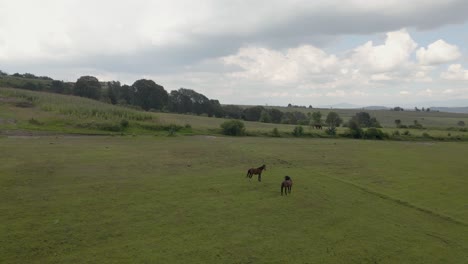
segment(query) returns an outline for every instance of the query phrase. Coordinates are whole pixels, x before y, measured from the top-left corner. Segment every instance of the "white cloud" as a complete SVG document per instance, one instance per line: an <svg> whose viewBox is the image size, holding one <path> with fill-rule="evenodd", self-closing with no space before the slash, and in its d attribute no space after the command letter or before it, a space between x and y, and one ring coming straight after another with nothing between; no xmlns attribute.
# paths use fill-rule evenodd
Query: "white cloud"
<svg viewBox="0 0 468 264"><path fill-rule="evenodd" d="M304 45L282 51L263 47L249 47L241 48L236 54L220 58L225 65L234 65L241 68L233 73L233 77L256 81L265 81L275 85L286 84L293 85L301 89L334 89L362 85L367 86L375 83L398 80L411 81L432 81L428 75L432 67L418 65L411 60L411 56L417 45L406 30L401 30L387 33L385 43L381 45L375 45L370 41L351 50L340 57L334 54L328 54L323 50L311 45Z"/></svg>
<svg viewBox="0 0 468 264"><path fill-rule="evenodd" d="M407 95L412 94L408 91L400 91L399 94L402 95Z"/></svg>
<svg viewBox="0 0 468 264"><path fill-rule="evenodd" d="M417 44L405 29L402 30L388 33L384 44L374 46L372 41L370 41L365 44L354 49L351 59L353 64L358 66L361 70L363 70L374 73L381 73L394 70L407 62L411 54L417 46Z"/></svg>
<svg viewBox="0 0 468 264"><path fill-rule="evenodd" d="M424 65L433 65L442 64L456 60L460 58L461 54L458 47L445 42L445 41L440 39L435 42L431 44L427 48L421 47L417 52L417 57L420 63Z"/></svg>
<svg viewBox="0 0 468 264"><path fill-rule="evenodd" d="M461 64L453 64L449 66L448 70L442 73L441 74L441 78L449 80L468 80L468 70L464 69Z"/></svg>
<svg viewBox="0 0 468 264"><path fill-rule="evenodd" d="M298 83L311 78L319 77L324 74L333 73L338 69L338 58L334 55L328 55L322 50L310 45L304 45L296 48L289 49L283 52L261 47L251 47L241 48L237 54L225 57L220 60L227 65L235 65L240 67L244 70L235 73L234 76L250 79L266 81L276 83Z"/></svg>

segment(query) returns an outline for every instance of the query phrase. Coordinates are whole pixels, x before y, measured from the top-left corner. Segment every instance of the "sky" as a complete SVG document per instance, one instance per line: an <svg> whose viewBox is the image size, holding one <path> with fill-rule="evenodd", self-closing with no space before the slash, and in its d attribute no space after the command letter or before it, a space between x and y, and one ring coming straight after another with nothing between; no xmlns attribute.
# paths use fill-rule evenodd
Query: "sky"
<svg viewBox="0 0 468 264"><path fill-rule="evenodd" d="M468 1L464 0L386 0L332 0L324 1L290 0L286 1L268 0L235 1L227 0L174 0L168 1L130 0L40 0L0 0L0 70L9 73L32 73L66 81L76 81L80 76L91 75L102 81L114 80L129 85L139 79L152 79L169 91L184 88L192 89L224 104L273 105L298 105L327 106L345 103L363 106L377 105L410 107L451 106L468 106Z"/></svg>

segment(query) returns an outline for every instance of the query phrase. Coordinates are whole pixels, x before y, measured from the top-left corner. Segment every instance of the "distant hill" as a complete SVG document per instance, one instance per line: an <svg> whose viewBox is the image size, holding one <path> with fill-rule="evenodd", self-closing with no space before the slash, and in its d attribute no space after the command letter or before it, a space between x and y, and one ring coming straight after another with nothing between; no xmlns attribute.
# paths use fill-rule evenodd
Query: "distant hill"
<svg viewBox="0 0 468 264"><path fill-rule="evenodd" d="M364 107L364 109L369 110L387 110L391 109L389 107L381 106L368 106Z"/></svg>
<svg viewBox="0 0 468 264"><path fill-rule="evenodd" d="M430 107L431 111L436 111L452 113L468 113L468 107Z"/></svg>

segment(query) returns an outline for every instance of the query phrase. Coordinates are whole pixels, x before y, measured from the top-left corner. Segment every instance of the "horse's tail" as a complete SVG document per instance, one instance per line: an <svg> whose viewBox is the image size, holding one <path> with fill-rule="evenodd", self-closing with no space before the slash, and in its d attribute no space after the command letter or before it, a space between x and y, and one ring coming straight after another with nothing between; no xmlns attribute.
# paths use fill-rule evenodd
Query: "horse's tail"
<svg viewBox="0 0 468 264"><path fill-rule="evenodd" d="M248 169L246 177L249 177L251 173L251 171L252 170Z"/></svg>

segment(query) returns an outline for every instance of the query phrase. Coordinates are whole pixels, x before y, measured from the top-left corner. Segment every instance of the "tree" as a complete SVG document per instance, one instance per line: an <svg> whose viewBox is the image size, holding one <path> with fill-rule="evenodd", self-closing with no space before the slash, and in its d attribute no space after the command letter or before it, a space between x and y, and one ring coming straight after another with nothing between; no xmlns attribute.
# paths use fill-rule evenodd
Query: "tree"
<svg viewBox="0 0 468 264"><path fill-rule="evenodd" d="M277 109L270 109L269 112L269 114L271 118L271 122L274 123L281 123L282 118L284 113Z"/></svg>
<svg viewBox="0 0 468 264"><path fill-rule="evenodd" d="M193 106L192 101L190 97L179 90L175 90L170 92L168 103L168 108L170 112L183 113L192 113L193 111Z"/></svg>
<svg viewBox="0 0 468 264"><path fill-rule="evenodd" d="M312 120L311 120L313 125L321 125L322 122L321 117L322 119L322 115L320 111L316 112L313 112L312 115Z"/></svg>
<svg viewBox="0 0 468 264"><path fill-rule="evenodd" d="M352 119L348 122L349 135L353 138L362 138L364 134L364 133L359 124L356 120Z"/></svg>
<svg viewBox="0 0 468 264"><path fill-rule="evenodd" d="M401 120L399 119L397 119L394 121L397 128L401 126Z"/></svg>
<svg viewBox="0 0 468 264"><path fill-rule="evenodd" d="M167 105L168 101L168 93L164 90L163 86L157 84L151 80L142 79L136 81L132 86L135 92L135 104L141 107L145 110L155 109L156 110L161 110Z"/></svg>
<svg viewBox="0 0 468 264"><path fill-rule="evenodd" d="M463 121L458 121L457 125L459 126L463 126L461 127L465 126L465 122Z"/></svg>
<svg viewBox="0 0 468 264"><path fill-rule="evenodd" d="M356 122L361 127L377 127L377 128L381 127L379 122L377 121L375 117L370 117L369 113L365 112L358 112L360 113L356 113L355 116L352 117L350 121L352 120Z"/></svg>
<svg viewBox="0 0 468 264"><path fill-rule="evenodd" d="M264 107L260 106L256 106L252 107L244 109L243 114L243 119L247 121L259 121L260 119L261 114L264 109Z"/></svg>
<svg viewBox="0 0 468 264"><path fill-rule="evenodd" d="M242 117L243 110L239 106L233 105L226 105L222 106L224 114L224 116L228 118L241 119Z"/></svg>
<svg viewBox="0 0 468 264"><path fill-rule="evenodd" d="M121 86L120 82L116 81L110 81L112 82L107 82L107 95L109 99L112 104L117 104L120 98L120 94Z"/></svg>
<svg viewBox="0 0 468 264"><path fill-rule="evenodd" d="M263 109L261 113L259 121L265 123L270 123L271 121L271 117L268 110L267 109Z"/></svg>
<svg viewBox="0 0 468 264"><path fill-rule="evenodd" d="M335 128L340 126L343 121L338 114L338 113L332 111L330 112L329 112L326 118L325 122L329 128Z"/></svg>
<svg viewBox="0 0 468 264"><path fill-rule="evenodd" d="M77 81L73 90L73 94L78 96L85 97L97 100L100 99L101 95L101 85L96 77L90 76L81 76Z"/></svg>
<svg viewBox="0 0 468 264"><path fill-rule="evenodd" d="M132 86L126 85L122 85L118 90L118 104L125 104L129 105L134 104L135 91Z"/></svg>
<svg viewBox="0 0 468 264"><path fill-rule="evenodd" d="M219 101L217 100L210 99L209 102L210 106L208 114L208 116L222 117L224 116L224 112L222 107Z"/></svg>
<svg viewBox="0 0 468 264"><path fill-rule="evenodd" d="M51 83L51 91L55 93L59 93L63 94L67 93L67 88L68 88L66 84L62 81L57 80L53 80Z"/></svg>

